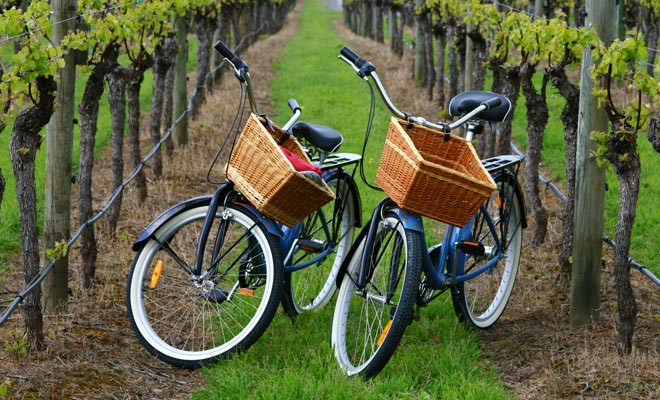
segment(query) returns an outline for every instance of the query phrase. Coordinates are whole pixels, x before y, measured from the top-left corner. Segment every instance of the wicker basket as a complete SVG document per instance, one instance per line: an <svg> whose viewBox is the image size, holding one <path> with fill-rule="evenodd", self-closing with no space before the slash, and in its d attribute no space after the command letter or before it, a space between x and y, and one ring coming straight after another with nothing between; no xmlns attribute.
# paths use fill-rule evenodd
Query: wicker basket
<svg viewBox="0 0 660 400"><path fill-rule="evenodd" d="M334 199L334 194L323 181L321 185L295 171L292 165L279 148L278 144L285 132L274 126L274 131L270 132L255 114L251 114L233 149L227 168L227 176L244 196L262 213L290 227L296 224L328 202ZM279 144L291 151L306 162L311 162L294 136Z"/></svg>
<svg viewBox="0 0 660 400"><path fill-rule="evenodd" d="M388 195L400 207L440 221L461 227L465 225L497 186L480 161L471 143L460 137L439 132L417 125L410 125L403 120L392 118L390 124L380 164L375 181Z"/></svg>

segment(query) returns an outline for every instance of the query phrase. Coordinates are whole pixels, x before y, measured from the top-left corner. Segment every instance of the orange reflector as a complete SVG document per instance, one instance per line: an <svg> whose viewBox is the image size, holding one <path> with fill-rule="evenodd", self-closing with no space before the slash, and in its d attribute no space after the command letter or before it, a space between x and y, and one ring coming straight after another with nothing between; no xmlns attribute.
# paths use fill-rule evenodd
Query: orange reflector
<svg viewBox="0 0 660 400"><path fill-rule="evenodd" d="M499 197L496 198L496 203L498 207L498 209L506 209L506 204L502 201L503 200Z"/></svg>
<svg viewBox="0 0 660 400"><path fill-rule="evenodd" d="M151 279L150 286L149 284L150 289L155 289L158 283L161 273L163 267L163 263L162 260L158 260L154 268L154 270Z"/></svg>
<svg viewBox="0 0 660 400"><path fill-rule="evenodd" d="M240 288L239 290L239 294L250 297L254 296L254 292L252 289L246 288Z"/></svg>
<svg viewBox="0 0 660 400"><path fill-rule="evenodd" d="M377 341L377 345L379 346L381 345L391 326L392 322L392 320L389 320L385 327L382 331L380 336Z"/></svg>

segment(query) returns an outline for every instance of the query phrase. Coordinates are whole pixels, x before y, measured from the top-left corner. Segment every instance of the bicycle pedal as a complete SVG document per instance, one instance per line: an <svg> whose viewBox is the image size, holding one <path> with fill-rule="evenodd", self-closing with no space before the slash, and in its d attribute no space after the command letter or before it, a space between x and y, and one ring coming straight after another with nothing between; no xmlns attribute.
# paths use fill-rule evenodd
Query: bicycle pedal
<svg viewBox="0 0 660 400"><path fill-rule="evenodd" d="M457 248L466 254L474 256L483 256L485 253L485 248L482 244L478 242L466 241L462 241L457 244Z"/></svg>
<svg viewBox="0 0 660 400"><path fill-rule="evenodd" d="M306 252L315 253L319 253L326 248L325 242L321 242L313 239L299 239L298 244L299 248Z"/></svg>

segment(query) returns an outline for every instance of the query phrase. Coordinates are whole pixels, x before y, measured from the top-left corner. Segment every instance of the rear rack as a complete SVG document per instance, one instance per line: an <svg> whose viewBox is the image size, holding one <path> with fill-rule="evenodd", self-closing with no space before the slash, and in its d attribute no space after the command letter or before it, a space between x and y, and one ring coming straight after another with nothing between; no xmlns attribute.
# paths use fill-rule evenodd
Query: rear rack
<svg viewBox="0 0 660 400"><path fill-rule="evenodd" d="M335 168L358 163L362 159L361 155L357 154L349 153L332 153L327 156L323 162L321 166L321 170L327 170ZM314 158L310 161L318 162L318 158Z"/></svg>
<svg viewBox="0 0 660 400"><path fill-rule="evenodd" d="M524 156L510 155L501 155L482 160L482 163L485 169L491 174L506 168L512 165L515 165L520 163L524 160Z"/></svg>

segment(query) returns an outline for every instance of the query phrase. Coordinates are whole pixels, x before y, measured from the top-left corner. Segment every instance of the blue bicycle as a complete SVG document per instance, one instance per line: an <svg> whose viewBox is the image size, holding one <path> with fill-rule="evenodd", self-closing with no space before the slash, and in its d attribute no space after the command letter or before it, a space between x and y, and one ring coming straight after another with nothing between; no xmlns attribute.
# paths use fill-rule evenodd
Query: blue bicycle
<svg viewBox="0 0 660 400"><path fill-rule="evenodd" d="M493 180L488 193L467 216L466 220L447 225L443 238L437 241L425 227L426 220L416 212L401 207L388 196L378 203L369 222L359 235L343 268L332 327L332 346L340 367L349 375L360 375L367 378L377 375L391 358L406 328L413 320L416 306L421 308L447 290L451 292L455 312L460 319L477 328L486 328L495 323L502 314L511 295L518 269L522 245L522 230L526 224L523 194L516 177L523 157L505 155L482 160L483 167ZM466 127L468 142L479 133L486 122L501 122L509 114L510 102L505 96L487 92L465 92L453 98L450 104L450 114L461 118L450 124L436 124L400 111L392 103L376 72L373 64L361 58L349 48L343 47L340 58L351 66L362 80L374 81L381 97L391 112L400 119L396 124L412 138L418 130L429 128L437 141L431 146L423 144L429 152L440 153L451 141L460 141L449 134L455 128ZM434 211L445 211L447 221L459 214L465 198L459 195L447 202L441 201ZM404 165L411 158L397 145L390 144L394 153L400 153ZM437 200L437 196L422 196L419 205L423 207ZM434 172L419 177L420 181L433 178Z"/></svg>
<svg viewBox="0 0 660 400"><path fill-rule="evenodd" d="M289 135L297 137L304 143L334 199L292 226L287 226L263 215L229 179L214 194L193 198L171 207L153 221L136 241L133 248L137 253L129 273L126 292L128 315L137 337L149 352L168 363L185 368L196 368L249 348L265 331L273 318L281 301L289 315L293 317L299 312L316 308L326 304L335 292L338 272L351 246L354 230L360 223L360 195L351 173L345 169L360 163L361 155L336 152L343 140L340 133L330 128L297 121L302 112L296 101L291 99L292 118L277 132L286 134L280 141L292 140ZM254 100L248 66L221 41L214 46L231 64L251 107L253 121L274 130L270 120L260 113ZM239 112L245 108L245 97L242 91ZM307 198L299 198L292 201L307 202Z"/></svg>

